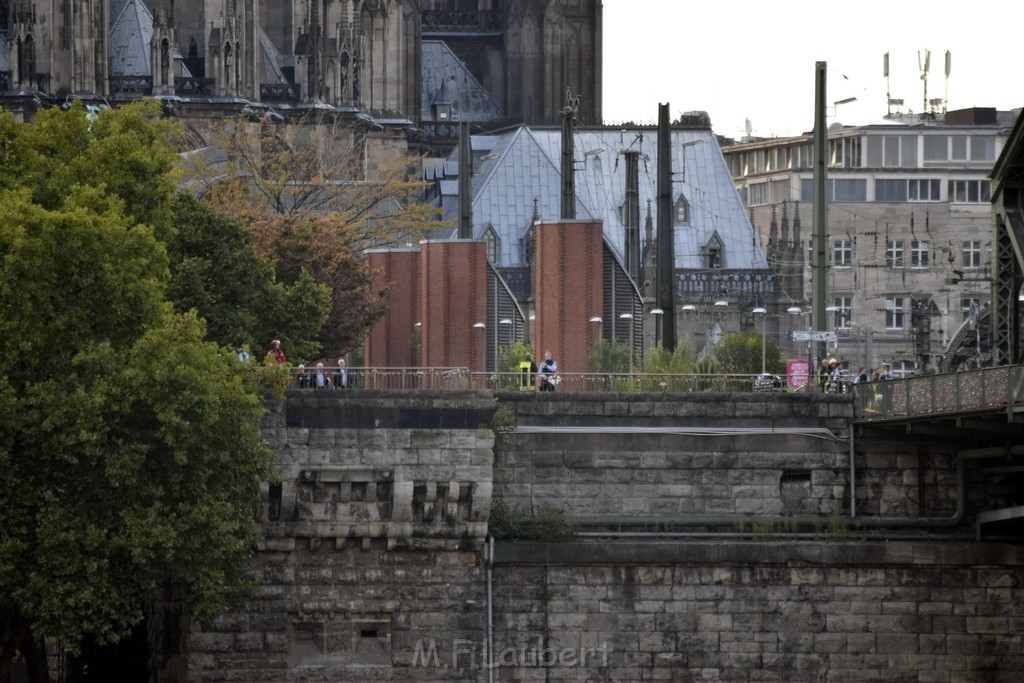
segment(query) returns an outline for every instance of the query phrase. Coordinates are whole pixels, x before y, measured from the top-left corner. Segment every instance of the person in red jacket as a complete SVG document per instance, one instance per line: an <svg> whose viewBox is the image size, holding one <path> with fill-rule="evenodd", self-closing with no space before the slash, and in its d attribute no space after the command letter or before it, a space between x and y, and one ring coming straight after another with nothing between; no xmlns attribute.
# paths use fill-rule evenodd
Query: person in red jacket
<svg viewBox="0 0 1024 683"><path fill-rule="evenodd" d="M268 362L282 365L287 363L286 357L284 353L281 349L281 344L279 340L275 339L270 342L270 348L267 353Z"/></svg>

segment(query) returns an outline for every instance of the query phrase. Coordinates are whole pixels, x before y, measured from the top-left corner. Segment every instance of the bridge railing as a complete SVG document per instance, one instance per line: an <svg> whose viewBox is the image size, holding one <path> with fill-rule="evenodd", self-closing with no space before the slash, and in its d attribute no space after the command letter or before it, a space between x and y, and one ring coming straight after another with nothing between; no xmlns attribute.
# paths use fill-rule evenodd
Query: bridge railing
<svg viewBox="0 0 1024 683"><path fill-rule="evenodd" d="M1000 366L953 373L917 376L893 380L855 385L856 414L860 420L883 420L921 415L945 414L1011 407L1024 402L1024 366Z"/></svg>
<svg viewBox="0 0 1024 683"><path fill-rule="evenodd" d="M783 379L774 377L743 374L694 374L606 373L557 373L553 382L555 391L622 392L652 391L657 392L782 392L787 390ZM444 390L470 389L504 391L535 391L541 389L542 383L539 374L475 372L466 368L386 367L346 367L346 388L405 390L425 389ZM294 388L319 389L316 379L317 369L290 367L289 372L289 387ZM337 367L324 367L321 371L325 377L325 389L333 389L342 383L335 381Z"/></svg>

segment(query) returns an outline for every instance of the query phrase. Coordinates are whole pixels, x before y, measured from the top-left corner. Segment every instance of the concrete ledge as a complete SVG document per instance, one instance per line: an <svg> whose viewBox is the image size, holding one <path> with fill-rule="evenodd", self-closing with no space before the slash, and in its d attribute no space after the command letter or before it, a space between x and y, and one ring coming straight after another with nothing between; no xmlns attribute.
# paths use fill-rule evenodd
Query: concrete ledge
<svg viewBox="0 0 1024 683"><path fill-rule="evenodd" d="M654 564L763 565L770 564L826 566L899 566L915 565L913 557L934 552L935 543L919 542L836 542L724 541L664 541L622 542L602 541L569 543L495 542L495 563L513 565L609 565ZM944 546L932 566L1024 566L1024 547L1012 544L987 544L951 543Z"/></svg>

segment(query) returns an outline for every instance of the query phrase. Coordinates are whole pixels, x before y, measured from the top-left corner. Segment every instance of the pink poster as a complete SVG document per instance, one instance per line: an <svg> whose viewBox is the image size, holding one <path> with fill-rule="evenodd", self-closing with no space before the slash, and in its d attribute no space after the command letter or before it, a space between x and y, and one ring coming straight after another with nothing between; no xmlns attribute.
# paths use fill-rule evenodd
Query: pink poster
<svg viewBox="0 0 1024 683"><path fill-rule="evenodd" d="M787 365L787 389L790 391L797 391L808 386L808 378L810 367L809 361L805 359L791 360Z"/></svg>

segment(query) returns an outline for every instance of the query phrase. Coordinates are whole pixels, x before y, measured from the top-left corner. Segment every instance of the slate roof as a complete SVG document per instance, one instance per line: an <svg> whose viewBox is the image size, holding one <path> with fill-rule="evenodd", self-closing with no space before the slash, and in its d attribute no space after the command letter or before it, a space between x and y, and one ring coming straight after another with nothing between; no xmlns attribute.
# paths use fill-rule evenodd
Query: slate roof
<svg viewBox="0 0 1024 683"><path fill-rule="evenodd" d="M150 45L153 33L153 17L149 10L141 0L111 0L111 13L109 55L110 76L148 76L152 75L150 53Z"/></svg>
<svg viewBox="0 0 1024 683"><path fill-rule="evenodd" d="M281 64L283 64L283 59L280 53L266 34L261 27L259 31L259 40L261 48L260 62L261 72L261 82L271 84L283 84L288 82L281 69Z"/></svg>
<svg viewBox="0 0 1024 683"><path fill-rule="evenodd" d="M9 46L6 31L0 29L0 72L5 72L10 71L9 56Z"/></svg>
<svg viewBox="0 0 1024 683"><path fill-rule="evenodd" d="M453 52L444 41L432 40L422 40L422 76L421 115L424 120L434 121L433 104L439 101L442 96L451 105L454 112L453 118L458 120L481 121L496 120L504 117L504 112L500 106Z"/></svg>
<svg viewBox="0 0 1024 683"><path fill-rule="evenodd" d="M522 127L493 136L473 136L474 174L472 183L474 236L480 237L489 223L499 236L499 267L521 266L520 241L532 223L535 198L541 220L557 220L560 214L560 130ZM675 267L682 269L705 269L700 251L716 233L723 244L724 269L768 269L759 237L747 216L713 132L709 129L677 129L672 131L673 206L681 194L689 204L689 221L675 226ZM621 152L631 149L640 151L639 186L641 217L640 233L644 240L644 219L650 199L652 214L656 209L657 130L649 129L597 129L576 132L576 213L578 218L603 220L606 239L619 258L623 258L624 232L621 209L625 199L625 162ZM440 203L447 219L457 219L456 184L443 181ZM445 181L457 178L458 148L445 165Z"/></svg>

